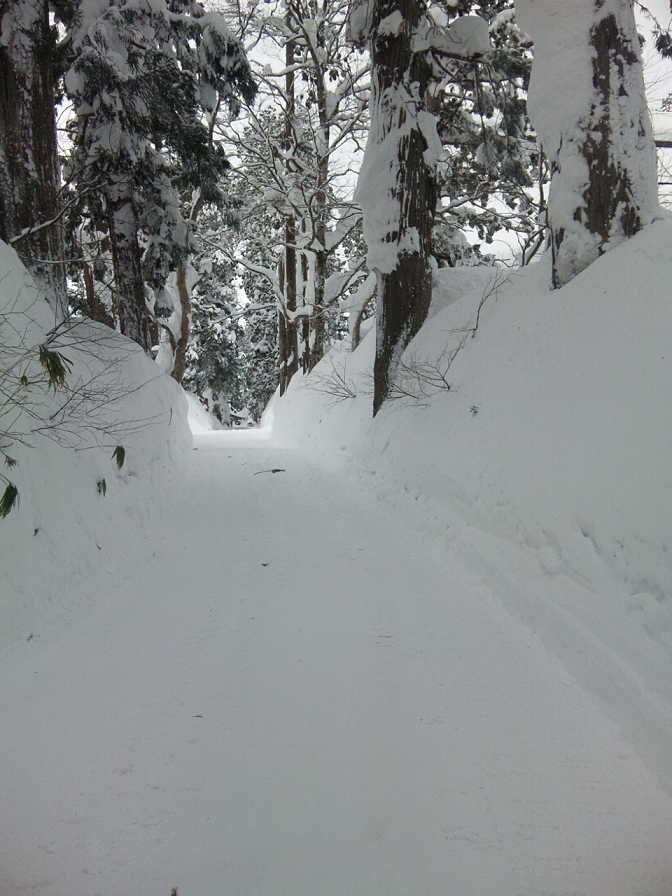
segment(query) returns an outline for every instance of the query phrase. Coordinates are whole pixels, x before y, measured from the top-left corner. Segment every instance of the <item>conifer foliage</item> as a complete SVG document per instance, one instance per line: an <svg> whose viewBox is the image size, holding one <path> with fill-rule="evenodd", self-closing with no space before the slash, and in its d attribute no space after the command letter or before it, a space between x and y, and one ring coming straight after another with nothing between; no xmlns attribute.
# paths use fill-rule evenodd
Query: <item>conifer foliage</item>
<svg viewBox="0 0 672 896"><path fill-rule="evenodd" d="M205 118L221 101L235 106L240 96L251 101L256 88L240 44L229 32L221 16L187 0L152 3L110 0L91 11L84 2L73 20L71 64L65 76L65 90L74 107L73 148L68 175L81 199L80 212L87 215L92 227L108 237L114 273L114 292L121 331L148 350L156 340L151 299L163 289L170 273L184 264L190 252L189 227L180 210L180 194L197 190L204 202L221 202L220 178L228 166L223 150L212 142Z"/></svg>
<svg viewBox="0 0 672 896"><path fill-rule="evenodd" d="M461 0L456 6L447 8L447 22L454 22L460 17L476 14L488 22L492 48L489 57L469 60L445 59L441 62L445 75L438 97L438 130L444 148L438 171L440 196L435 235L435 253L440 263L452 265L460 261L448 239L472 228L482 243L491 244L501 231L515 232L528 256L540 242L540 197L538 191L546 179L545 165L536 145L535 135L528 117L526 98L532 60L531 41L517 26L512 0Z"/></svg>

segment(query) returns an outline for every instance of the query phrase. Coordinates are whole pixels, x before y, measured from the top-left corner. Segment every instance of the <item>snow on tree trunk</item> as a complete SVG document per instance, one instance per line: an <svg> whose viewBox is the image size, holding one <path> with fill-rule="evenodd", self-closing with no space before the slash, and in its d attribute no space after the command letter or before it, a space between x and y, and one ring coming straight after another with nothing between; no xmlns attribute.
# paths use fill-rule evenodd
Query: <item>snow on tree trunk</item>
<svg viewBox="0 0 672 896"><path fill-rule="evenodd" d="M376 316L377 336L374 376L374 416L390 393L402 353L425 321L431 300L431 236L436 200L435 163L437 156L435 119L427 110L427 90L433 72L424 53L413 52L413 34L421 19L422 8L416 0L371 0L371 46L373 95L371 125L357 190L357 198L364 212L364 235L367 243L369 268L376 272L378 280Z"/></svg>
<svg viewBox="0 0 672 896"><path fill-rule="evenodd" d="M54 39L50 28L47 0L0 0L0 238L12 244L37 281L44 288L59 320L64 316L67 306L62 227L57 217L59 210L59 180L55 118Z"/></svg>
<svg viewBox="0 0 672 896"><path fill-rule="evenodd" d="M639 43L635 24L632 0L565 0L561 3L535 0L516 0L518 21L535 43L535 55L528 101L531 116L551 165L552 176L548 210L553 256L553 285L560 288L603 253L650 223L658 210L655 146L645 96Z"/></svg>
<svg viewBox="0 0 672 896"><path fill-rule="evenodd" d="M120 328L122 333L137 343L148 353L152 345L151 332L151 318L145 299L145 288L141 262L142 256L137 236L138 232L137 214L125 183L120 182L108 188L106 198L112 257Z"/></svg>

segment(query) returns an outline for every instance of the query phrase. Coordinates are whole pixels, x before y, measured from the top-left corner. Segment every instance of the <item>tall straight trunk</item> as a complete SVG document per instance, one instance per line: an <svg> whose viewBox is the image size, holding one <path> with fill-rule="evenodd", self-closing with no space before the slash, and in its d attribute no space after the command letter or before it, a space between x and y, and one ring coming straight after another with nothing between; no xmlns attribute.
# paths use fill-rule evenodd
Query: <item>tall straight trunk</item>
<svg viewBox="0 0 672 896"><path fill-rule="evenodd" d="M297 308L296 233L296 220L292 214L288 214L285 221L285 241L284 258L281 265L280 287L283 295L283 307L279 311L278 328L279 376L279 386L280 396L284 395L292 378L299 368L298 334L295 313ZM294 130L295 122L295 96L294 73L291 69L294 63L295 43L292 39L286 42L286 59L285 92L286 98L285 121L285 142L287 152L293 147L295 142ZM288 7L286 18L287 25L291 28L291 11Z"/></svg>
<svg viewBox="0 0 672 896"><path fill-rule="evenodd" d="M309 370L312 370L323 357L325 352L326 334L326 309L325 291L327 276L327 250L321 248L316 251L314 277L314 310L311 319L311 348ZM318 239L326 239L326 228L320 226L321 238L318 233Z"/></svg>
<svg viewBox="0 0 672 896"><path fill-rule="evenodd" d="M329 175L331 156L331 128L326 81L328 77L328 66L317 53L313 58L313 68L315 81L318 117L316 141L317 157L316 161L317 187L312 202L314 260L313 273L313 312L310 318L310 339L307 369L312 370L324 355L326 338L326 298L325 294L328 265L327 231ZM315 20L319 19L320 12L317 0L310 3L310 11ZM324 45L324 40L320 39L320 46Z"/></svg>
<svg viewBox="0 0 672 896"><path fill-rule="evenodd" d="M65 315L67 308L63 237L59 214L59 174L55 118L55 77L54 66L55 38L50 27L47 0L0 0L0 161L0 238L12 244L38 283L44 290L59 320Z"/></svg>
<svg viewBox="0 0 672 896"><path fill-rule="evenodd" d="M313 313L308 311L307 306L312 303L314 312L314 303L311 298L310 293L314 285L312 280L308 254L304 251L299 251L297 262L297 296L300 300L300 306L304 312L300 317L299 326L299 365L304 375L311 370L311 324ZM305 229L305 221L302 221L302 229Z"/></svg>
<svg viewBox="0 0 672 896"><path fill-rule="evenodd" d="M141 346L148 353L151 346L151 317L145 301L145 289L141 263L141 252L138 240L138 228L137 215L126 184L118 183L107 190L107 210L119 321L121 332Z"/></svg>
<svg viewBox="0 0 672 896"><path fill-rule="evenodd" d="M84 296L85 294L86 314L90 319L104 324L113 329L115 324L113 315L108 312L104 304L96 294L93 271L91 265L86 261L83 266Z"/></svg>
<svg viewBox="0 0 672 896"><path fill-rule="evenodd" d="M172 377L181 385L186 369L187 354L191 329L191 313L192 309L191 296L187 279L185 263L180 263L177 268L176 275L176 283L180 304L180 331L177 339L172 373Z"/></svg>
<svg viewBox="0 0 672 896"><path fill-rule="evenodd" d="M377 337L374 371L374 416L391 392L402 353L425 321L431 300L431 235L437 195L434 150L435 122L427 107L427 94L432 72L423 53L413 53L412 39L423 12L419 0L374 0L370 33L373 89L371 126L358 187L358 197L363 207L369 266L376 271L378 282L376 317ZM384 19L385 27L378 29Z"/></svg>
<svg viewBox="0 0 672 896"><path fill-rule="evenodd" d="M326 334L326 298L325 293L328 264L327 234L328 196L331 130L327 105L327 91L325 85L326 72L324 66L316 66L317 96L319 127L317 170L318 182L315 195L314 222L315 261L314 268L314 307L311 319L311 343L309 371L322 359L325 350Z"/></svg>
<svg viewBox="0 0 672 896"><path fill-rule="evenodd" d="M553 286L562 287L601 255L651 222L658 210L655 145L646 101L639 45L632 0L564 0L563 4L542 6L530 0L517 0L518 21L535 41L535 56L529 96L530 113L551 166L551 182L548 211L553 259ZM558 84L562 84L562 94L558 97Z"/></svg>

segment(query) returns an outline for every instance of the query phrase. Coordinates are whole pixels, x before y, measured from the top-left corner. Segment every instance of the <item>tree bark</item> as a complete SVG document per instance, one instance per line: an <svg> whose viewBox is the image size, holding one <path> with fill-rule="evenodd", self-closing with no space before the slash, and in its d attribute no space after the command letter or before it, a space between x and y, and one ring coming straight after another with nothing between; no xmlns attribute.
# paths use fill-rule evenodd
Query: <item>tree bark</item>
<svg viewBox="0 0 672 896"><path fill-rule="evenodd" d="M308 370L312 370L324 355L326 338L326 299L325 294L328 266L327 227L329 178L331 155L331 129L326 82L328 75L327 67L320 58L314 58L313 63L315 78L318 115L317 164L317 188L314 198L314 245L315 253L314 276L314 305L310 323L311 327L310 352ZM317 2L310 5L313 16L317 21L319 13Z"/></svg>
<svg viewBox="0 0 672 896"><path fill-rule="evenodd" d="M312 369L311 362L311 338L312 320L314 309L314 301L312 310L308 313L308 290L311 285L311 274L308 255L304 250L298 253L298 264L297 271L300 275L300 286L301 307L304 312L301 317L299 324L299 365L305 375Z"/></svg>
<svg viewBox="0 0 672 896"><path fill-rule="evenodd" d="M47 0L0 0L0 184L0 238L12 244L40 287L44 288L58 319L63 319L67 310L66 286L62 227L58 216L60 211L59 194L60 179L58 162L55 117L55 76L54 67L55 37L50 26Z"/></svg>
<svg viewBox="0 0 672 896"><path fill-rule="evenodd" d="M181 385L186 369L186 356L189 343L191 324L191 298L187 282L185 264L179 264L176 273L176 281L181 310L180 327L180 333L176 343L172 376Z"/></svg>
<svg viewBox="0 0 672 896"><path fill-rule="evenodd" d="M132 199L128 194L128 184L118 183L107 190L107 211L119 320L121 332L137 343L148 353L151 348L151 317L145 299L145 289L141 261L141 252L137 237L138 229L137 216Z"/></svg>
<svg viewBox="0 0 672 896"><path fill-rule="evenodd" d="M431 78L431 70L424 54L412 52L412 36L421 19L422 9L417 0L376 0L373 10L371 37L372 79L373 83L372 120L358 191L363 205L365 234L369 253L369 266L377 272L378 283L376 316L377 340L374 367L374 417L391 391L401 356L426 319L431 299L431 235L436 202L435 164L428 157L427 129L435 126L427 108L427 92ZM385 222L379 220L380 204L390 206ZM383 20L400 22L397 28L378 28Z"/></svg>
<svg viewBox="0 0 672 896"><path fill-rule="evenodd" d="M517 0L518 20L535 42L535 54L529 100L531 116L551 165L551 182L548 211L553 261L553 285L560 288L610 248L629 238L652 220L657 212L655 144L646 102L638 36L635 23L632 0L569 0L542 13L530 0ZM558 90L558 84L562 84L561 120L549 116L548 110L559 106L550 95Z"/></svg>
<svg viewBox="0 0 672 896"><path fill-rule="evenodd" d="M284 258L281 264L280 276L284 307L279 310L278 321L279 379L279 391L281 396L285 394L292 378L299 368L298 334L295 314L297 307L296 232L296 219L289 213L285 222L285 241ZM285 136L286 150L289 151L294 145L295 110L294 73L290 68L294 64L295 42L291 39L286 42L285 54L286 69L285 82L286 108L285 113ZM286 22L291 28L291 13L289 8L286 15Z"/></svg>
<svg viewBox="0 0 672 896"><path fill-rule="evenodd" d="M86 313L90 319L102 323L111 328L115 327L113 315L109 313L96 294L93 272L90 264L86 261L83 265L83 276L85 291Z"/></svg>

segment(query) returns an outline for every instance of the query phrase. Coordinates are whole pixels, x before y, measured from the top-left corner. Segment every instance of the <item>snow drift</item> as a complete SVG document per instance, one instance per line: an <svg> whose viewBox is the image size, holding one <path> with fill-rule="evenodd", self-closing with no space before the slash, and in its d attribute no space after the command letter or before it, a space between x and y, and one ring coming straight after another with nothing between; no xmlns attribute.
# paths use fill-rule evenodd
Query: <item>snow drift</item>
<svg viewBox="0 0 672 896"><path fill-rule="evenodd" d="M547 288L548 272L545 263L517 272L480 268L439 270L430 319L406 352L402 385L418 397L401 396L389 402L378 420L370 421L370 367L373 333L352 356L342 344L317 368L315 376L299 381L287 401L275 400L271 410L276 433L329 454L334 448L463 514L470 521L533 548L549 569L569 569L596 584L607 580L646 605L668 603L672 597L672 465L671 355L669 347L672 222L661 221L590 267L577 281L556 292ZM464 343L447 372L449 391L427 384L423 396L417 386L418 373L443 370L460 342ZM353 396L338 388L338 379L348 382ZM478 329L473 333L478 306L484 298Z"/></svg>
<svg viewBox="0 0 672 896"><path fill-rule="evenodd" d="M618 603L644 625L650 635L672 649L672 465L671 355L669 346L672 221L662 220L602 258L562 290L550 291L546 262L518 272L479 268L439 270L430 319L406 352L402 389L417 394L390 400L375 421L370 420L372 332L352 356L345 345L336 348L308 379L299 380L286 401L275 399L269 411L277 436L329 458L351 459L379 480L386 477L422 502L424 512L453 527L461 521L525 547L549 576L565 575ZM431 382L437 371L445 373L450 390ZM417 385L424 371L431 381Z"/></svg>
<svg viewBox="0 0 672 896"><path fill-rule="evenodd" d="M672 692L669 669L672 652L672 471L669 461L672 444L671 372L669 343L672 222L665 218L607 254L561 290L551 291L548 259L516 273L482 267L438 271L429 319L405 353L398 394L371 420L371 373L375 334L371 331L354 354L341 344L306 378L296 380L285 399L274 398L266 414L277 438L339 469L348 468L364 490L373 490L387 507L470 564L517 619L523 622L603 706L663 781L671 782Z"/></svg>
<svg viewBox="0 0 672 896"><path fill-rule="evenodd" d="M118 578L133 564L143 561L140 535L161 516L162 498L191 443L183 393L171 379L163 375L134 343L101 325L84 320L55 328L53 314L13 250L0 242L0 374L3 390L0 406L0 445L7 457L1 471L18 489L18 502L0 525L2 580L0 591L0 646L22 637L36 636L46 614L67 620L84 600L95 603L98 576ZM64 358L68 371L65 388L50 388L38 357L38 346L46 344ZM15 399L7 402L8 391Z"/></svg>

